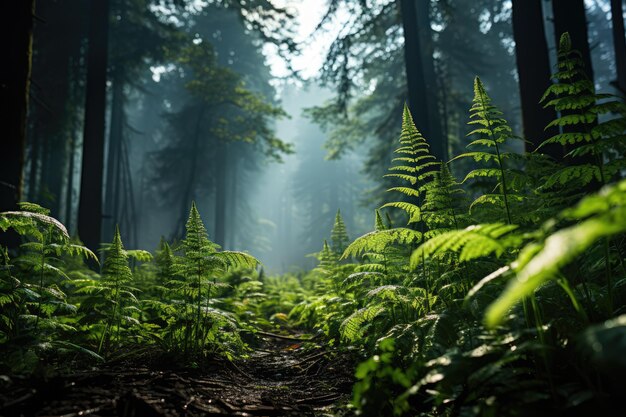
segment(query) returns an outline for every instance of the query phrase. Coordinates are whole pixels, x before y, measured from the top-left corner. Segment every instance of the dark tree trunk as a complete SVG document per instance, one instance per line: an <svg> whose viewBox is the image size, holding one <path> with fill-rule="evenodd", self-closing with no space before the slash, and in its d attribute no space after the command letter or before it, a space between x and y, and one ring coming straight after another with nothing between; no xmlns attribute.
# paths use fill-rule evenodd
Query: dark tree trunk
<svg viewBox="0 0 626 417"><path fill-rule="evenodd" d="M31 137L29 149L29 163L30 163L28 179L28 193L27 198L31 201L36 201L38 197L39 191L38 187L39 185L39 179L40 157L42 144L38 134L31 131Z"/></svg>
<svg viewBox="0 0 626 417"><path fill-rule="evenodd" d="M81 53L81 44L84 34L82 22L84 16L82 0L39 1L36 15L42 19L35 22L33 34L33 63L32 78L34 87L30 95L35 98L32 108L29 112L30 126L29 142L36 148L37 143L45 142L45 152L40 152L44 160L40 176L35 176L40 183L33 187L44 191L36 195L35 201L51 209L52 215L60 219L66 210L66 201L62 197L66 190L66 173L70 158L70 144L76 120L77 89L73 81L77 79L76 63L80 61ZM37 159L31 160L31 164L37 167Z"/></svg>
<svg viewBox="0 0 626 417"><path fill-rule="evenodd" d="M119 199L121 184L121 151L123 135L124 117L124 93L123 76L120 69L116 69L112 77L112 81L111 118L108 145L106 179L105 207L103 224L105 225L103 235L105 241L110 241L113 236L113 231L116 225L120 223L119 208Z"/></svg>
<svg viewBox="0 0 626 417"><path fill-rule="evenodd" d="M71 134L71 138L69 148L69 160L67 173L66 194L66 212L65 225L71 230L72 224L73 205L74 185L74 171L75 167L74 165L75 159L74 161L75 156L74 153L76 149L76 140L74 132L72 130Z"/></svg>
<svg viewBox="0 0 626 417"><path fill-rule="evenodd" d="M616 87L624 94L626 94L626 38L623 15L623 9L622 0L611 0L612 28L617 72Z"/></svg>
<svg viewBox="0 0 626 417"><path fill-rule="evenodd" d="M217 244L223 247L225 245L226 225L227 184L226 183L226 173L228 153L228 145L224 143L218 143L216 151L217 151L215 169L215 182L216 186L215 190L215 232L214 239Z"/></svg>
<svg viewBox="0 0 626 417"><path fill-rule="evenodd" d="M0 37L3 43L3 63L0 67L0 115L3 119L2 158L0 165L0 212L15 209L22 196L23 171L26 131L26 121L29 97L32 51L33 20L35 4L35 0L22 0L4 5L6 15L4 21L0 26Z"/></svg>
<svg viewBox="0 0 626 417"><path fill-rule="evenodd" d="M592 63L589 44L587 27L586 13L584 0L552 0L552 4L554 19L554 28L557 48L558 46L560 37L564 32L569 32L571 39L573 48L580 51L585 67L586 73L590 80L594 80Z"/></svg>
<svg viewBox="0 0 626 417"><path fill-rule="evenodd" d="M542 0L514 0L512 10L513 30L516 47L516 53L522 111L522 117L524 137L528 141L525 145L528 152L533 152L546 139L558 132L554 130L545 133L544 128L557 117L553 108L544 108L539 102L545 91L549 87L551 74L549 55L545 34L542 6ZM563 155L562 146L554 145L542 148L541 152L549 155L556 159L561 159Z"/></svg>
<svg viewBox="0 0 626 417"><path fill-rule="evenodd" d="M414 119L416 126L428 141L431 147L431 153L439 160L446 160L446 147L442 135L439 120L439 113L432 50L428 41L424 48L420 39L430 39L430 27L420 27L420 23L428 22L428 14L429 8L428 4L423 4L423 0L399 0L401 14L404 33L404 49L408 94L408 104Z"/></svg>
<svg viewBox="0 0 626 417"><path fill-rule="evenodd" d="M201 148L202 123L207 109L203 105L199 105L197 110L198 112L193 133L193 138L188 175L184 191L182 192L180 217L173 237L175 239L180 238L185 235L185 228L191 204L195 199L195 191L197 184L196 172L197 168L198 160L200 158Z"/></svg>
<svg viewBox="0 0 626 417"><path fill-rule="evenodd" d="M228 211L230 214L227 219L227 229L228 233L227 238L228 247L231 249L238 247L238 230L237 226L239 198L239 169L238 169L240 157L236 148L233 152L229 152L231 159L228 164L227 169L229 182L228 189Z"/></svg>
<svg viewBox="0 0 626 417"><path fill-rule="evenodd" d="M89 16L89 44L87 62L87 77L83 147L80 197L78 219L78 234L86 246L93 250L98 249L101 238L104 150L107 69L108 47L109 9L109 0L91 0Z"/></svg>
<svg viewBox="0 0 626 417"><path fill-rule="evenodd" d="M448 159L447 138L443 133L442 122L442 114L444 118L446 114L441 112L440 103L440 97L438 84L438 75L435 67L433 38L432 33L430 17L431 7L431 0L418 0L416 5L419 39L423 56L423 60L426 94L430 133L426 138L431 146L431 152L440 160L445 161Z"/></svg>

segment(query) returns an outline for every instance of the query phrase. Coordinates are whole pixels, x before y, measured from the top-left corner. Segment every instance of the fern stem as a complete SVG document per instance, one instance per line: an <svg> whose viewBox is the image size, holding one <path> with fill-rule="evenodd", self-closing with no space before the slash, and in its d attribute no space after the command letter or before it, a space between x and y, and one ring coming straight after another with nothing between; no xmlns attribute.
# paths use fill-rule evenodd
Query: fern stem
<svg viewBox="0 0 626 417"><path fill-rule="evenodd" d="M504 170L500 152L499 147L496 140L494 139L495 148L502 180L501 188L505 207L507 219L508 224L512 224L509 205L508 200L508 193L505 175L505 171ZM491 121L487 118L489 125L489 129L493 137L493 131L491 128Z"/></svg>
<svg viewBox="0 0 626 417"><path fill-rule="evenodd" d="M42 292L44 281L44 274L45 268L44 270L46 254L45 250L47 238L50 230L49 228L47 234L46 232L43 236L41 251L40 275L40 280L39 291ZM41 309L42 301L43 294L40 294L38 301L37 313L35 325L35 331L37 331L41 313Z"/></svg>
<svg viewBox="0 0 626 417"><path fill-rule="evenodd" d="M562 276L562 277L557 280L557 284L563 289L570 299L574 308L584 322L587 323L589 322L588 316L582 307L566 278Z"/></svg>
<svg viewBox="0 0 626 417"><path fill-rule="evenodd" d="M543 321L540 309L534 293L529 296L530 298L536 327L539 340L542 346L541 352L540 353L553 397L556 398L556 393L552 377L552 373L550 367L550 362L545 349L547 345L545 337L545 332L543 328Z"/></svg>
<svg viewBox="0 0 626 417"><path fill-rule="evenodd" d="M610 261L610 257L609 238L605 238L604 241L605 270L607 287L608 299L608 311L610 317L613 313L613 288L611 266Z"/></svg>

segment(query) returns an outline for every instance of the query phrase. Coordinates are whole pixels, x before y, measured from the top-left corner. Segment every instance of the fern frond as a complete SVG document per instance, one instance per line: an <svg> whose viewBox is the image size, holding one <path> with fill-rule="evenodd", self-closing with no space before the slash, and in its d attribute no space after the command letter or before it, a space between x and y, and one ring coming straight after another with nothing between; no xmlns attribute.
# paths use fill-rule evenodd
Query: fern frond
<svg viewBox="0 0 626 417"><path fill-rule="evenodd" d="M408 245L416 244L420 241L422 236L420 232L405 228L393 228L395 229L378 230L368 233L358 238L347 247L340 259L346 259L352 256L356 257L365 252L371 252L380 253L390 246L395 244Z"/></svg>
<svg viewBox="0 0 626 417"><path fill-rule="evenodd" d="M392 191L396 191L410 197L419 197L419 191L413 188L407 187L393 187L386 190L388 192Z"/></svg>
<svg viewBox="0 0 626 417"><path fill-rule="evenodd" d="M412 253L410 262L411 268L417 268L424 259L450 252L458 254L460 262L465 262L482 257L492 256L499 257L503 255L507 249L512 243L502 238L519 227L515 225L509 225L501 223L473 225L461 230L457 230L443 233L432 238L420 246Z"/></svg>
<svg viewBox="0 0 626 417"><path fill-rule="evenodd" d="M242 268L253 269L257 267L260 263L260 261L254 257L246 253L238 251L221 251L212 254L212 256L219 259L226 265L231 268Z"/></svg>
<svg viewBox="0 0 626 417"><path fill-rule="evenodd" d="M362 308L354 312L341 323L340 330L342 338L348 341L353 342L361 339L367 327L366 324L374 320L378 316L385 311L385 307L378 305L373 305Z"/></svg>
<svg viewBox="0 0 626 417"><path fill-rule="evenodd" d="M516 276L500 296L488 309L485 316L487 326L493 327L501 322L509 308L524 297L531 294L548 280L554 278L562 268L584 253L592 245L600 239L612 236L626 232L626 179L614 186L604 188L599 194L585 198L573 209L565 211L562 216L574 219L588 217L583 221L573 226L558 231L552 234L541 244L531 243L522 250L515 265Z"/></svg>
<svg viewBox="0 0 626 417"><path fill-rule="evenodd" d="M25 211L8 211L0 213L0 229L5 231L10 227L14 228L19 233L23 234L25 231L24 226L17 222L11 220L16 219L32 220L42 225L51 226L59 232L65 239L69 240L70 237L66 228L62 223L53 217L41 213ZM4 217L5 221L1 221Z"/></svg>
<svg viewBox="0 0 626 417"><path fill-rule="evenodd" d="M409 218L407 224L416 223L420 221L421 217L420 215L421 211L419 206L406 202L389 202L380 207L381 208L392 207L399 208L406 212Z"/></svg>

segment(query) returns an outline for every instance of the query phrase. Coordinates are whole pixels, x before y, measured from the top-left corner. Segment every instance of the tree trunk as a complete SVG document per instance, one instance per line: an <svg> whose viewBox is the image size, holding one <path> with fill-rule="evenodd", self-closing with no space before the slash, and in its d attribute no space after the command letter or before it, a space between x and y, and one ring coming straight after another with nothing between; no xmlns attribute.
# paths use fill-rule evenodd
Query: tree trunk
<svg viewBox="0 0 626 417"><path fill-rule="evenodd" d="M573 48L580 51L585 67L586 73L590 80L594 80L593 70L588 37L587 24L585 6L584 0L552 0L552 4L554 20L554 28L557 48L558 46L560 37L564 32L569 32L571 39Z"/></svg>
<svg viewBox="0 0 626 417"><path fill-rule="evenodd" d="M0 212L15 209L22 196L23 171L26 131L26 121L29 97L32 51L33 20L35 4L35 0L22 0L6 6L9 10L5 10L7 19L0 26L0 35L4 45L3 52L4 64L0 66L0 114L3 119L2 127L4 134L2 142L2 163L0 163Z"/></svg>
<svg viewBox="0 0 626 417"><path fill-rule="evenodd" d="M238 226L239 200L239 164L240 156L236 149L234 152L230 152L231 159L228 163L227 171L230 182L228 186L228 206L230 215L227 219L228 223L227 224L228 237L227 241L229 249L234 249L240 246L238 240L239 230ZM239 144L240 149L246 145ZM239 151L244 152L243 148Z"/></svg>
<svg viewBox="0 0 626 417"><path fill-rule="evenodd" d="M431 153L439 160L446 160L446 147L442 137L437 100L437 94L431 42L422 42L421 39L430 40L430 26L420 27L420 23L429 22L428 14L430 6L422 0L399 0L401 14L404 33L404 49L408 96L408 104L417 127L427 140L431 147ZM426 43L425 48L422 43Z"/></svg>
<svg viewBox="0 0 626 417"><path fill-rule="evenodd" d="M72 231L73 206L74 169L75 157L74 153L76 149L76 141L75 134L72 129L71 133L71 137L69 147L69 160L67 173L66 194L65 196L66 200L65 204L66 208L66 213L65 224L68 229Z"/></svg>
<svg viewBox="0 0 626 417"><path fill-rule="evenodd" d="M185 230L186 222L192 202L195 201L195 192L197 179L196 176L197 165L201 150L200 146L202 130L201 132L202 124L206 110L205 105L200 104L197 110L198 112L196 120L191 151L189 169L185 189L182 193L181 204L181 210L179 220L174 233L173 239L179 239L185 235Z"/></svg>
<svg viewBox="0 0 626 417"><path fill-rule="evenodd" d="M440 97L438 85L438 75L435 67L433 38L432 33L430 17L431 5L431 0L418 0L416 7L419 38L423 55L424 76L425 80L427 105L430 131L429 136L425 136L431 147L431 151L440 161L448 161L447 137L443 134L442 119L446 115L440 111Z"/></svg>
<svg viewBox="0 0 626 417"><path fill-rule="evenodd" d="M89 44L87 62L87 78L81 178L81 186L78 219L78 232L85 245L93 250L98 249L101 238L104 148L106 97L107 64L108 52L109 0L92 0L90 6Z"/></svg>
<svg viewBox="0 0 626 417"><path fill-rule="evenodd" d="M41 154L46 161L42 164L43 169L38 179L40 183L35 188L42 190L33 201L41 204L51 209L51 214L61 220L65 211L66 174L71 156L69 147L77 112L75 108L78 94L75 81L77 76L76 63L80 59L82 52L81 44L84 37L83 24L84 14L82 10L81 0L57 0L38 2L37 15L42 19L35 22L33 33L33 59L31 76L35 87L30 93L35 99L32 108L29 112L29 142L33 143L45 141L47 151Z"/></svg>
<svg viewBox="0 0 626 417"><path fill-rule="evenodd" d="M214 239L217 244L223 247L225 245L226 206L227 201L226 166L228 155L228 144L219 142L216 149L215 180L216 187L215 198L215 232Z"/></svg>
<svg viewBox="0 0 626 417"><path fill-rule="evenodd" d="M524 137L528 141L525 145L527 152L533 152L546 139L557 133L554 129L548 132L543 131L545 127L556 118L556 112L550 108L544 108L539 102L545 91L549 87L551 74L549 55L545 34L543 13L541 0L514 0L512 10L513 31L516 47L517 68L522 109L522 117ZM556 159L561 159L563 155L562 146L552 145L542 148L541 152L549 155ZM533 30L527 30L530 26Z"/></svg>
<svg viewBox="0 0 626 417"><path fill-rule="evenodd" d="M124 121L124 92L123 77L120 69L116 69L112 77L111 121L110 125L108 145L106 177L105 207L103 219L104 230L103 234L104 240L108 242L112 239L115 225L120 223L119 208L119 193L121 185L121 150Z"/></svg>
<svg viewBox="0 0 626 417"><path fill-rule="evenodd" d="M29 152L29 163L30 163L28 179L28 193L27 197L29 201L36 201L39 194L39 180L40 156L42 144L38 134L31 130Z"/></svg>
<svg viewBox="0 0 626 417"><path fill-rule="evenodd" d="M617 72L617 78L615 84L622 93L626 95L626 39L623 15L623 9L622 0L611 0L612 26L613 38Z"/></svg>

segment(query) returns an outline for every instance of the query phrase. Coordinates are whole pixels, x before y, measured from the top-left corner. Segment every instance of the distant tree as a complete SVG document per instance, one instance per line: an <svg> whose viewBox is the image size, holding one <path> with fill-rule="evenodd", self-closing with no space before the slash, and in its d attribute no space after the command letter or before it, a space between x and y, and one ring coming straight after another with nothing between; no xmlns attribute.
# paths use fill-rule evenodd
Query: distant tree
<svg viewBox="0 0 626 417"><path fill-rule="evenodd" d="M0 27L0 35L4 46L3 51L4 62L0 67L0 112L2 119L3 138L1 147L2 159L0 166L0 212L15 209L22 196L24 153L26 134L26 118L29 98L30 80L32 56L32 35L35 0L23 0L7 6L4 22Z"/></svg>
<svg viewBox="0 0 626 417"><path fill-rule="evenodd" d="M135 199L132 184L130 161L130 140L133 130L130 125L126 107L131 91L145 94L140 83L148 67L164 63L166 50L176 47L184 36L181 29L170 23L164 22L161 16L150 8L151 0L112 0L111 8L110 39L109 66L111 89L109 135L107 143L106 178L104 209L105 217L103 235L103 240L108 241L112 238L114 225L118 224L127 241L133 244L137 240Z"/></svg>
<svg viewBox="0 0 626 417"><path fill-rule="evenodd" d="M542 143L546 134L544 127L557 117L553 109L543 107L539 102L544 92L550 84L551 69L549 55L544 27L544 20L542 6L542 0L513 0L512 17L520 95L522 108L523 131L526 141L526 151L533 151ZM551 148L541 150L555 158L562 157L562 148L553 144Z"/></svg>
<svg viewBox="0 0 626 417"><path fill-rule="evenodd" d="M279 160L282 154L291 152L290 146L275 137L269 121L284 114L283 110L269 103L262 97L246 89L241 76L229 69L218 65L215 52L208 42L200 40L188 45L179 52L178 64L185 68L185 84L190 97L181 109L168 115L172 139L160 150L153 155L154 179L169 204L182 204L175 234L179 236L183 229L187 208L191 201L207 195L211 190L215 190L215 242L223 246L225 237L226 190L228 173L226 165L229 160L228 151L231 142L246 143L253 146L268 157Z"/></svg>
<svg viewBox="0 0 626 417"><path fill-rule="evenodd" d="M73 215L75 155L82 129L81 118L84 108L83 55L86 36L86 20L88 2L81 0L59 0L55 1L40 1L37 6L37 14L38 18L35 22L33 36L32 105L29 110L26 177L27 199L50 208L52 216L64 220L68 227L74 226Z"/></svg>
<svg viewBox="0 0 626 417"><path fill-rule="evenodd" d="M626 38L623 15L623 4L622 0L611 0L612 28L617 73L616 86L623 94L626 94Z"/></svg>
<svg viewBox="0 0 626 417"><path fill-rule="evenodd" d="M85 245L92 250L97 250L101 240L101 231L103 192L103 171L104 165L106 92L108 53L109 12L110 0L92 0L90 4L89 19L89 39L87 61L87 73L86 96L80 195L78 218L78 233Z"/></svg>
<svg viewBox="0 0 626 417"><path fill-rule="evenodd" d="M370 204L382 203L384 190L391 186L389 181L379 179L385 174L398 130L398 118L412 88L407 87L403 22L399 0L382 2L364 2L353 0L336 0L331 3L326 17L320 25L320 31L330 27L326 23L347 13L351 17L331 45L321 72L320 80L337 92L332 100L307 112L329 134L326 146L329 158L338 158L350 151L366 148L368 152L364 168L369 177L377 181L378 186L365 196ZM431 47L435 85L428 84L426 99L437 97L438 105L429 105L430 109L435 108L443 136L452 154L458 154L464 146L463 137L467 134L466 113L472 92L470 87L473 75L481 74L484 81L494 93L493 99L502 105L502 110L511 120L513 130L518 130L517 80L514 76L515 66L510 7L500 0L421 1L412 3L417 7L417 23L421 32L420 41L424 41L423 59L431 60ZM429 137L428 142L435 147L437 143ZM362 7L365 3L377 7Z"/></svg>
<svg viewBox="0 0 626 417"><path fill-rule="evenodd" d="M435 72L430 21L430 0L399 0L404 37L404 59L406 68L408 104L415 117L416 126L430 139L431 151L438 160L447 160L447 144L441 130L441 119L438 96L439 95Z"/></svg>

